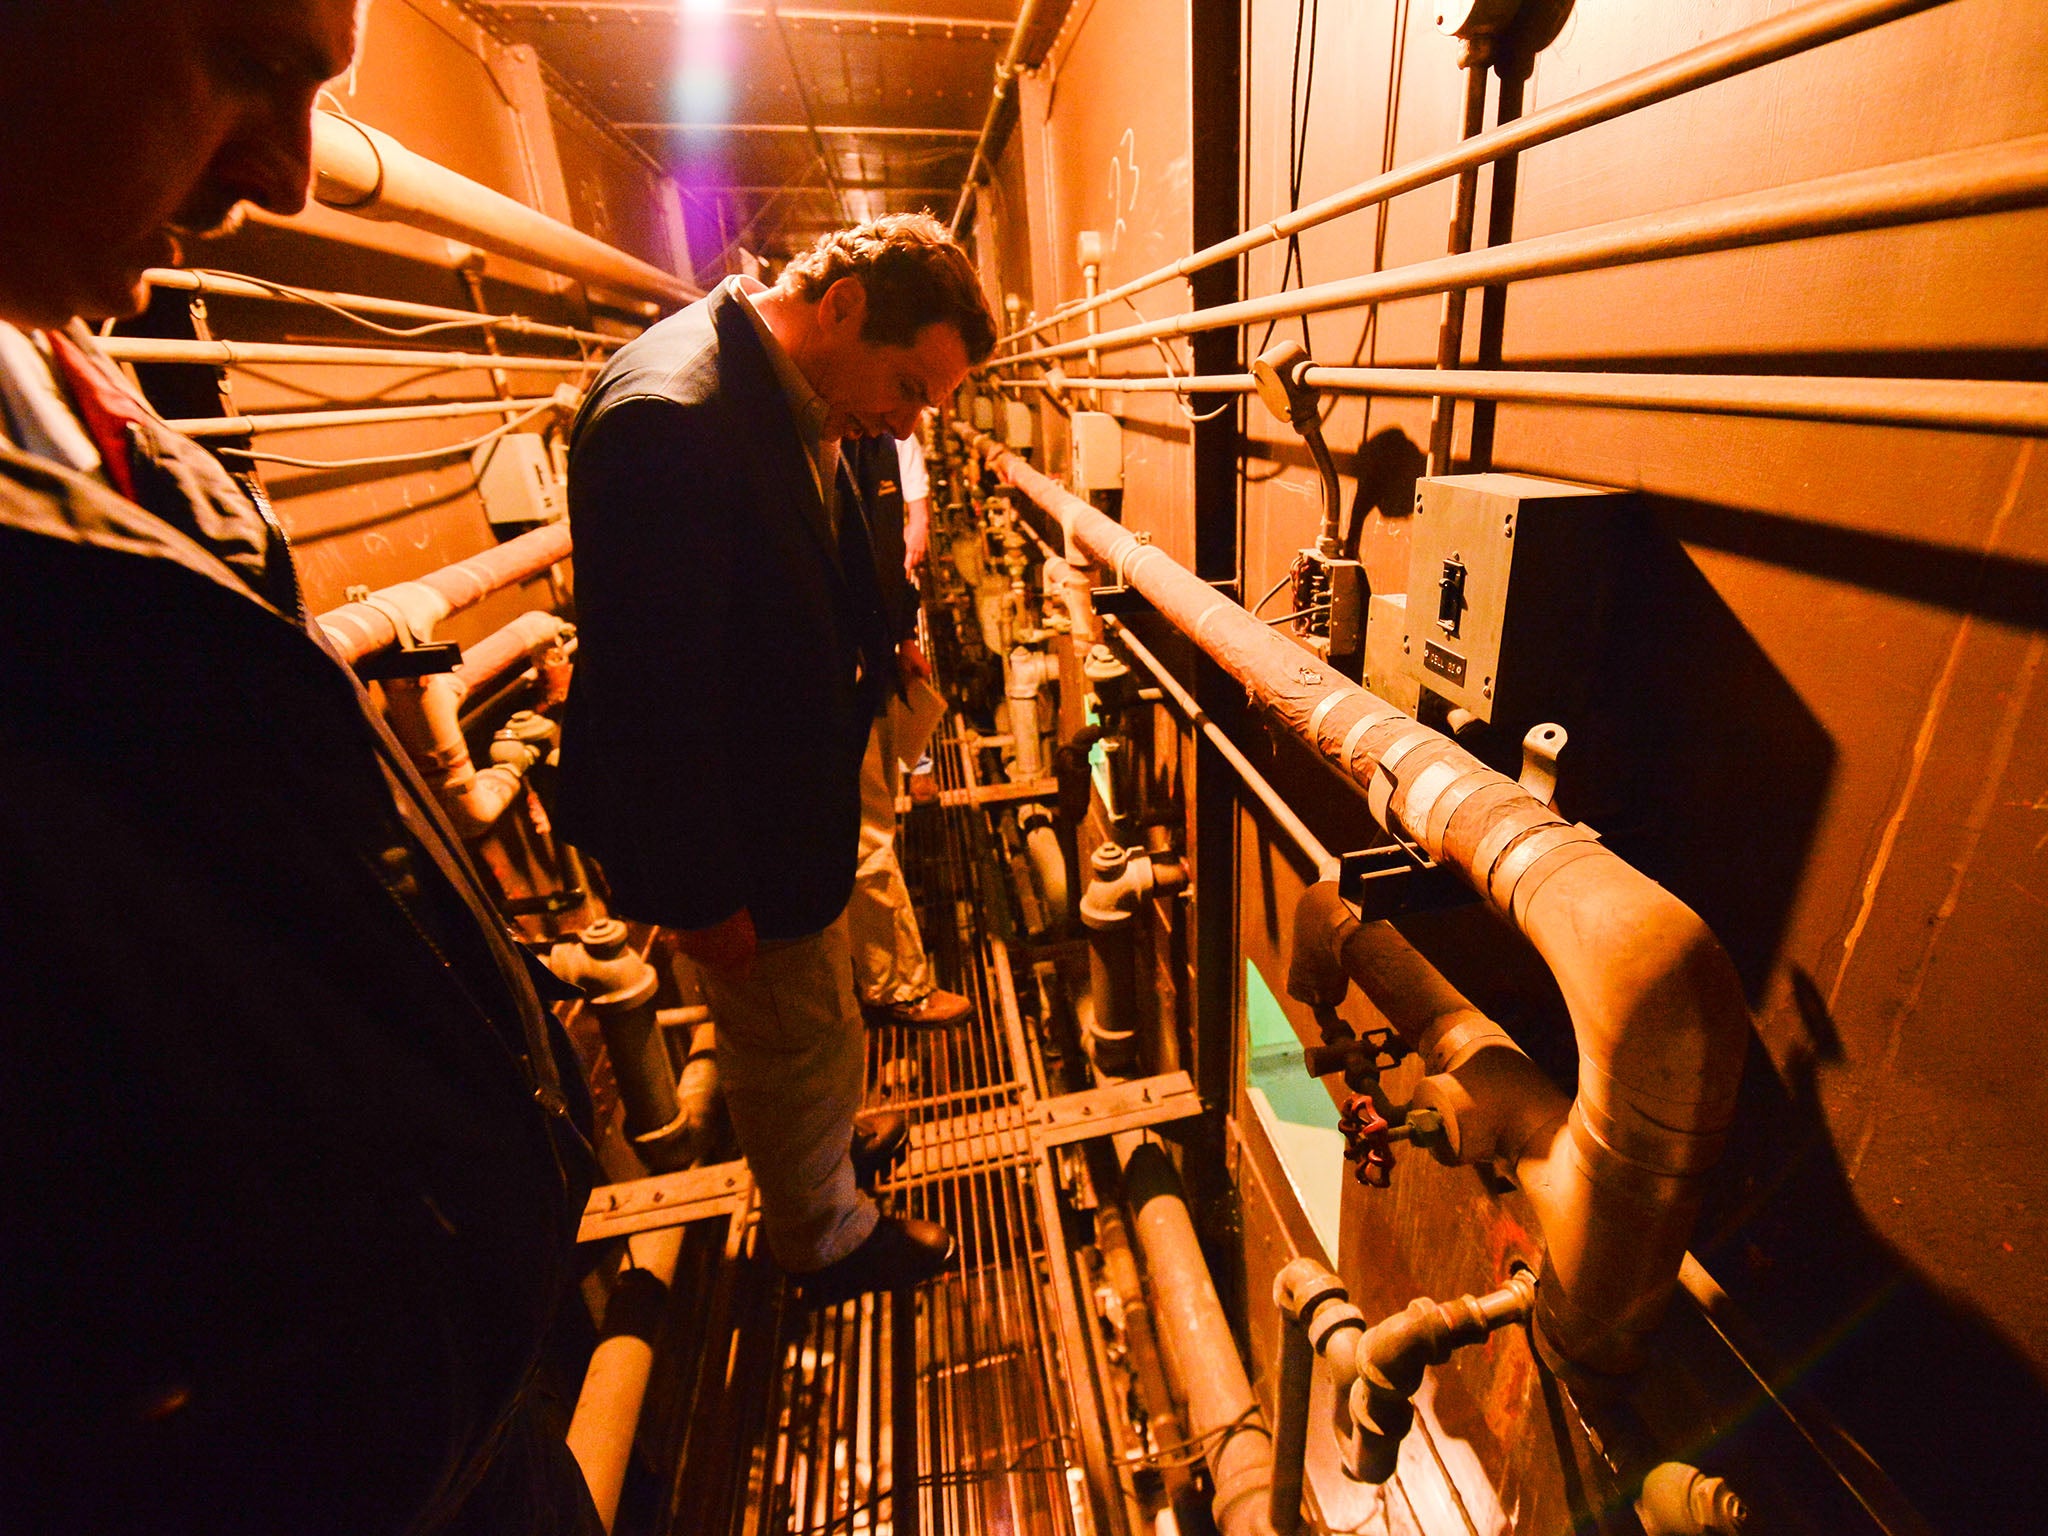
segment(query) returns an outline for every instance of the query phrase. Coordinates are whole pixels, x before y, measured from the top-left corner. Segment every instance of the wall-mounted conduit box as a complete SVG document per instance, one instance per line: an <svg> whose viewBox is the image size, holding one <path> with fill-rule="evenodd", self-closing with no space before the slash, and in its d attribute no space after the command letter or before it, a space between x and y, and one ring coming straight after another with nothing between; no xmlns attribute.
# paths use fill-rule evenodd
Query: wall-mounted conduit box
<svg viewBox="0 0 2048 1536"><path fill-rule="evenodd" d="M1072 490L1083 498L1093 492L1122 490L1122 469L1123 450L1121 424L1114 415L1098 411L1075 411L1070 423Z"/></svg>
<svg viewBox="0 0 2048 1536"><path fill-rule="evenodd" d="M487 519L493 525L539 524L555 521L567 512L545 439L539 433L511 433L474 451L472 462Z"/></svg>
<svg viewBox="0 0 2048 1536"><path fill-rule="evenodd" d="M1036 410L1023 400L1010 399L1003 402L1003 437L1007 446L1020 452L1028 452L1034 447Z"/></svg>
<svg viewBox="0 0 2048 1536"><path fill-rule="evenodd" d="M1536 721L1573 715L1586 692L1604 623L1623 513L1634 504L1629 493L1504 473L1483 473L1420 480L1410 534L1411 564L1405 606L1373 604L1371 624L1401 623L1402 664L1412 682L1477 718L1520 731Z"/></svg>

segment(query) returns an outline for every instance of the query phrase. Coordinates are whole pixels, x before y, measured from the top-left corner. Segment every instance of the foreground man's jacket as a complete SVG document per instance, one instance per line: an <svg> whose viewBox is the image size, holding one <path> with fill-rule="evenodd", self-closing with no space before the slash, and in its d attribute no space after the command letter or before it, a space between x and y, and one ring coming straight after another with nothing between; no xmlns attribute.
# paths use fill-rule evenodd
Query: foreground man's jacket
<svg viewBox="0 0 2048 1536"><path fill-rule="evenodd" d="M149 422L130 429L137 502L0 443L0 1304L0 1530L380 1533L459 1529L580 1530L579 1496L535 1457L523 1406L543 1338L570 1283L574 1228L590 1181L587 1149L564 1114L559 1052L519 955L497 926L459 845L348 674L307 627L282 539L207 454ZM508 1476L528 1525L482 1513Z"/></svg>

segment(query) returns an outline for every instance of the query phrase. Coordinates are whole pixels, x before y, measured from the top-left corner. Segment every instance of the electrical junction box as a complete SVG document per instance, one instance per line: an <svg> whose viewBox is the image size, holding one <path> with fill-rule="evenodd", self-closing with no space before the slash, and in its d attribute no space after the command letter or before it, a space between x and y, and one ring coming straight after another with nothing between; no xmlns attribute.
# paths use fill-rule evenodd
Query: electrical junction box
<svg viewBox="0 0 2048 1536"><path fill-rule="evenodd" d="M1622 518L1635 502L1629 493L1502 473L1425 478L1417 483L1408 590L1402 618L1402 663L1411 681L1475 717L1520 732L1533 723L1575 715L1585 697L1605 617Z"/></svg>
<svg viewBox="0 0 2048 1536"><path fill-rule="evenodd" d="M1379 698L1413 715L1419 703L1419 685L1410 674L1403 654L1407 601L1404 593L1372 593L1367 604L1364 686Z"/></svg>
<svg viewBox="0 0 2048 1536"><path fill-rule="evenodd" d="M566 508L545 438L539 433L512 433L479 447L471 458L487 520L493 525L548 523L565 516Z"/></svg>
<svg viewBox="0 0 2048 1536"><path fill-rule="evenodd" d="M1123 485L1122 472L1123 450L1121 424L1115 416L1101 411L1075 411L1070 420L1072 490L1082 497L1097 491L1120 491Z"/></svg>
<svg viewBox="0 0 2048 1536"><path fill-rule="evenodd" d="M1031 449L1034 444L1035 411L1032 406L1021 400L1011 399L1003 402L1003 435L1006 445L1012 449L1022 451Z"/></svg>
<svg viewBox="0 0 2048 1536"><path fill-rule="evenodd" d="M976 430L984 433L993 431L995 424L994 402L988 395L977 394L971 397L969 420Z"/></svg>

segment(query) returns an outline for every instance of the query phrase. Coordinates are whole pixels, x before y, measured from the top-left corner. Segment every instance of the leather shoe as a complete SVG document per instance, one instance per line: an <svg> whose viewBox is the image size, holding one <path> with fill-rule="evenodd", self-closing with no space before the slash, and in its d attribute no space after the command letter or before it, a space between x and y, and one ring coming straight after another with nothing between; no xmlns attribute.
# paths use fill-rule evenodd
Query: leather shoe
<svg viewBox="0 0 2048 1536"><path fill-rule="evenodd" d="M923 997L915 1000L886 1004L866 1004L865 1009L871 1024L892 1025L916 1029L933 1029L950 1027L966 1021L973 1012L972 1002L964 995L937 988Z"/></svg>
<svg viewBox="0 0 2048 1536"><path fill-rule="evenodd" d="M939 1275L952 1263L957 1247L954 1236L942 1226L915 1218L883 1215L868 1239L851 1253L825 1268L795 1276L804 1302L813 1307L831 1306L869 1292L908 1288Z"/></svg>
<svg viewBox="0 0 2048 1536"><path fill-rule="evenodd" d="M901 1160L909 1148L909 1129L906 1117L900 1112L885 1110L859 1112L854 1118L850 1154L857 1183L865 1187Z"/></svg>

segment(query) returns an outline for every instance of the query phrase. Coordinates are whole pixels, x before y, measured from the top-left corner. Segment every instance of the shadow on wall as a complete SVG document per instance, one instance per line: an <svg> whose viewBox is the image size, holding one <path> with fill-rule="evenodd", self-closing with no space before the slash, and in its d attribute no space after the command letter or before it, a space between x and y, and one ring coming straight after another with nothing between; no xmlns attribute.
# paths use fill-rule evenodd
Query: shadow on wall
<svg viewBox="0 0 2048 1536"><path fill-rule="evenodd" d="M1901 1257L1862 1217L1821 1106L1819 1078L1844 1056L1840 1037L1811 976L1794 967L1790 979L1806 1038L1780 1078L1758 1049L1745 1076L1736 1131L1700 1222L1694 1251L1773 1343L1787 1376L1776 1385L1803 1388L1822 1400L1935 1530L1960 1536L2034 1536L2048 1527L2048 1482L2034 1441L2048 1420L2048 1389L1989 1321Z"/></svg>

